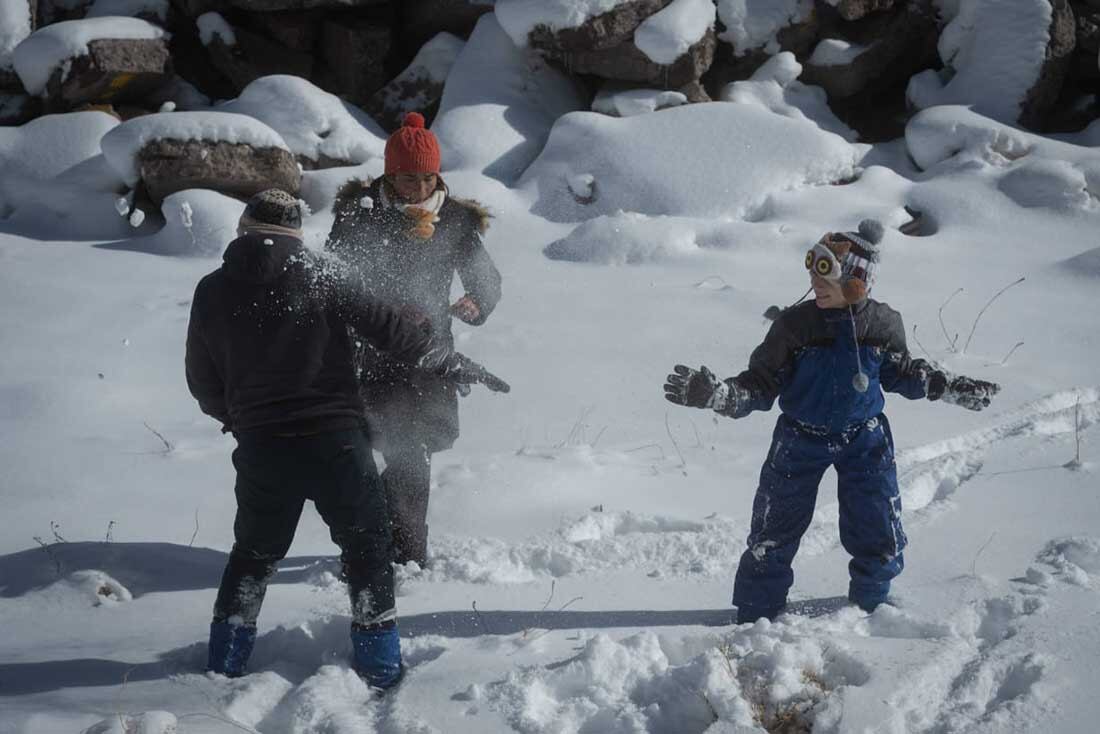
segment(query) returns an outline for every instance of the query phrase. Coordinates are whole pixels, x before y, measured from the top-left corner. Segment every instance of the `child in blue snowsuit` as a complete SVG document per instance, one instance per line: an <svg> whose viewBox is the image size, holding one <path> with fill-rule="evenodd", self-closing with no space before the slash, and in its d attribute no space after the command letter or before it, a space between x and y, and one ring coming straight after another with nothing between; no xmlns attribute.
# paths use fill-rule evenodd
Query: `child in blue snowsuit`
<svg viewBox="0 0 1100 734"><path fill-rule="evenodd" d="M726 417L741 418L756 410L768 411L778 396L781 411L753 505L750 534L737 571L733 597L739 624L780 614L793 581L792 562L812 518L820 479L830 465L837 469L841 543L850 555L848 599L868 612L886 600L892 579L902 571L906 539L900 520L901 507L890 425L883 413L885 389L911 399L941 400L980 411L1000 389L996 384L953 375L908 353L901 316L887 305L867 298L878 261L883 228L876 220L864 220L857 232L827 233L805 256L815 299L786 309L778 316L764 340L751 354L747 371L721 382L704 366L697 371L678 364L664 386L667 400L681 405L712 409Z"/></svg>

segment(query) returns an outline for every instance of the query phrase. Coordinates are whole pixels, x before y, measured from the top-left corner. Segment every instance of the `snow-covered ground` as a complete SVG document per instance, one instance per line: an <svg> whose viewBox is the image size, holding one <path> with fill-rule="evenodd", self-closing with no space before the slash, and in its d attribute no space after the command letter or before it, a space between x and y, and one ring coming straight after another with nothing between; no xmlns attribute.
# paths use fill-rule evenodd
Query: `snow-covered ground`
<svg viewBox="0 0 1100 734"><path fill-rule="evenodd" d="M166 240L191 236L206 212L213 233L232 206L211 194L182 192L165 207L166 235L149 221L129 239L46 240L19 208L32 206L4 185L0 243L0 630L0 733L71 732L460 733L797 732L1092 732L1100 710L1094 688L1100 669L1100 444L1100 346L1095 325L1100 281L1100 170L1095 149L1025 134L959 108L931 107L911 122L905 139L872 148L815 126L813 94L777 72L723 101L616 119L575 111L544 130L546 85L568 98L546 69L517 60L478 87L475 105L461 98L483 60L469 43L456 62L439 128L453 154L445 177L457 195L480 199L495 215L486 243L504 276L505 297L486 326L456 328L458 347L511 382L507 397L478 389L462 403L463 437L433 464L431 563L401 570L398 603L409 675L399 689L377 700L348 667L348 608L325 527L308 511L266 601L251 675L234 681L201 673L212 598L233 535L232 440L197 411L182 376L184 333L194 284L219 258L167 256ZM849 229L869 215L889 225L875 295L904 313L913 351L1004 387L986 413L889 397L910 548L890 606L868 615L846 605L847 556L839 544L834 473L825 476L817 513L796 561L790 612L773 624L731 625L730 592L775 414L733 421L666 404L659 387L673 363L706 364L724 377L739 372L766 331L765 308L794 302L807 288L803 252L824 230ZM310 242L322 239L337 182L362 168L306 173ZM19 156L19 186L59 187L51 150L37 179L28 150L12 138L2 156ZM64 188L73 216L116 216L106 195L79 198ZM534 131L532 141L484 140L486 130ZM904 207L924 214L914 236L895 230L911 218ZM97 154L72 147L62 169ZM502 33L483 19L482 37Z"/></svg>

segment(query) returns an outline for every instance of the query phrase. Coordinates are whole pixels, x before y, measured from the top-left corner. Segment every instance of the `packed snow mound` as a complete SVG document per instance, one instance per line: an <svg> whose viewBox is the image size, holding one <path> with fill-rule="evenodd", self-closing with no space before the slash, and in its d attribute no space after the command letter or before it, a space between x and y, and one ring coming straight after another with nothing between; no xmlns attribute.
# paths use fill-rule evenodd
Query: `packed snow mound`
<svg viewBox="0 0 1100 734"><path fill-rule="evenodd" d="M838 690L867 683L868 672L840 646L810 635L801 635L765 621L726 636L710 635L684 638L674 642L647 631L616 641L604 633L593 636L576 657L554 666L537 666L509 673L503 681L488 685L483 694L493 707L504 712L517 731L533 734L555 731L649 731L706 732L775 731L809 731L816 723L826 728L839 722L843 710Z"/></svg>
<svg viewBox="0 0 1100 734"><path fill-rule="evenodd" d="M155 17L162 22L167 20L170 6L169 0L94 0L85 14L85 18L90 18L110 16L125 16L132 17L142 13Z"/></svg>
<svg viewBox="0 0 1100 734"><path fill-rule="evenodd" d="M1057 577L1068 583L1088 588L1100 588L1100 538L1089 536L1074 536L1050 541L1037 557L1038 562L1054 568Z"/></svg>
<svg viewBox="0 0 1100 734"><path fill-rule="evenodd" d="M927 170L937 166L959 167L974 166L992 169L999 189L1021 206L1073 210L1090 210L1097 207L1100 194L1100 151L1025 132L958 106L945 106L921 111L906 126L905 140L910 156L920 168Z"/></svg>
<svg viewBox="0 0 1100 734"><path fill-rule="evenodd" d="M18 127L0 127L0 178L19 176L42 180L51 178L80 163L99 155L101 138L119 124L118 118L103 112L87 111L42 116Z"/></svg>
<svg viewBox="0 0 1100 734"><path fill-rule="evenodd" d="M225 248L237 235L237 225L245 205L241 201L214 191L202 189L187 189L168 195L162 204L161 209L165 224L161 230L133 243L141 249L157 254L207 257L219 256Z"/></svg>
<svg viewBox="0 0 1100 734"><path fill-rule="evenodd" d="M177 734L179 731L178 718L171 713L163 711L148 711L138 715L120 714L114 715L84 730L83 734Z"/></svg>
<svg viewBox="0 0 1100 734"><path fill-rule="evenodd" d="M1060 263L1061 268L1066 272L1078 276L1100 278L1100 246L1087 251Z"/></svg>
<svg viewBox="0 0 1100 734"><path fill-rule="evenodd" d="M257 79L246 86L238 98L218 106L217 111L250 116L262 122L277 133L295 155L315 162L327 159L357 164L383 157L386 134L367 114L300 77L288 75L274 75Z"/></svg>
<svg viewBox="0 0 1100 734"><path fill-rule="evenodd" d="M734 249L740 243L751 238L753 225L749 223L712 218L699 218L668 216L649 216L634 212L618 212L586 221L579 225L565 237L546 246L544 252L549 259L609 265L634 265L653 262L665 262L688 256L702 248Z"/></svg>
<svg viewBox="0 0 1100 734"><path fill-rule="evenodd" d="M223 142L250 145L255 148L272 147L289 150L285 141L275 130L251 116L221 111L195 111L162 113L137 117L119 125L103 138L101 144L103 152L109 162L129 184L135 184L140 178L138 154L145 145L156 140L167 139L185 141Z"/></svg>
<svg viewBox="0 0 1100 734"><path fill-rule="evenodd" d="M813 0L718 0L717 5L718 18L726 29L719 37L733 45L735 55L741 56L754 49L763 48L769 55L780 52L776 34L784 28L807 19L813 11Z"/></svg>
<svg viewBox="0 0 1100 734"><path fill-rule="evenodd" d="M587 98L574 82L533 55L519 49L507 38L493 14L486 14L481 18L451 70L432 129L439 139L444 170L467 170L479 172L506 183L514 181L538 155L556 119L568 112L587 107Z"/></svg>
<svg viewBox="0 0 1100 734"><path fill-rule="evenodd" d="M822 88L805 84L796 80L802 71L802 67L791 52L783 52L774 56L758 68L749 80L733 82L725 87L720 96L722 101L755 105L788 118L811 121L822 129L836 134L851 142L857 140L858 134L836 117L827 103L827 95Z"/></svg>
<svg viewBox="0 0 1100 734"><path fill-rule="evenodd" d="M627 117L682 105L687 103L687 97L683 93L671 90L627 88L619 85L610 84L605 86L596 94L591 107L592 111L616 117Z"/></svg>
<svg viewBox="0 0 1100 734"><path fill-rule="evenodd" d="M957 14L940 34L938 49L946 68L940 72L930 70L919 73L910 80L907 92L908 100L919 109L942 105L969 104L978 112L1003 122L1017 121L1027 93L1037 81L1046 57L1053 11L1050 0L1023 0L1007 3L996 0L972 0L960 4Z"/></svg>
<svg viewBox="0 0 1100 734"><path fill-rule="evenodd" d="M66 21L47 26L34 32L14 49L14 68L28 93L35 95L43 93L50 78L57 69L67 70L65 62L72 58L89 54L88 44L93 41L107 39L156 39L165 38L169 35L161 28L142 19L119 17L100 17Z"/></svg>
<svg viewBox="0 0 1100 734"><path fill-rule="evenodd" d="M0 0L0 70L11 70L13 64L12 53L19 44L31 34L30 4L24 0Z"/></svg>
<svg viewBox="0 0 1100 734"><path fill-rule="evenodd" d="M783 117L752 105L707 103L669 109L657 114L618 119L587 112L567 114L555 124L545 148L520 182L536 190L538 198L532 211L553 221L580 221L624 211L658 215L749 218L771 192L807 186L827 184L853 176L860 157L859 150L836 135L821 130L810 122ZM594 198L579 200L568 183L585 174L594 178Z"/></svg>
<svg viewBox="0 0 1100 734"><path fill-rule="evenodd" d="M708 31L714 24L716 11L713 0L674 0L669 5L644 20L635 31L633 44L652 61L658 64L669 65L685 54L689 49L703 39Z"/></svg>
<svg viewBox="0 0 1100 734"><path fill-rule="evenodd" d="M231 26L221 14L212 11L201 14L196 20L196 24L201 42L204 46L208 46L218 39L224 44L231 47L236 45L236 35Z"/></svg>
<svg viewBox="0 0 1100 734"><path fill-rule="evenodd" d="M528 40L528 34L537 26L545 26L552 31L579 27L591 18L613 10L617 6L629 0L496 0L495 13L500 25L517 47L526 47Z"/></svg>

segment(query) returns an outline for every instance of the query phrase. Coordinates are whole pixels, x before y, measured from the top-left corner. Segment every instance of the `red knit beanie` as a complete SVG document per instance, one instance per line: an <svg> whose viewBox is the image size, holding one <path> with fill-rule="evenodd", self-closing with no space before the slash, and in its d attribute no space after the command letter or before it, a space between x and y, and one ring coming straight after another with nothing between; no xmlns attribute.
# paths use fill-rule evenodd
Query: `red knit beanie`
<svg viewBox="0 0 1100 734"><path fill-rule="evenodd" d="M415 111L405 114L402 126L388 138L385 148L385 171L387 175L399 173L440 173L440 149L435 135L425 127L424 117Z"/></svg>

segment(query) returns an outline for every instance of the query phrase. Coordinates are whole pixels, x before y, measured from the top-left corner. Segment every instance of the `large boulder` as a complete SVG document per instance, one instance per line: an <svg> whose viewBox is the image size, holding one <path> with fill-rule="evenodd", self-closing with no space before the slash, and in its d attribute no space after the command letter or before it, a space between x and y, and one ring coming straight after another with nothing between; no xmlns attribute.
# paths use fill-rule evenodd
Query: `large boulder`
<svg viewBox="0 0 1100 734"><path fill-rule="evenodd" d="M828 37L819 42L803 65L802 82L823 87L832 99L848 98L869 89L880 89L904 83L916 72L936 64L937 16L931 0L910 0L903 5L858 23L846 24L829 23L828 15L823 21L827 31L840 37Z"/></svg>
<svg viewBox="0 0 1100 734"><path fill-rule="evenodd" d="M895 0L840 0L836 5L838 13L846 20L859 20L872 13L881 10L887 10L892 8L895 4Z"/></svg>
<svg viewBox="0 0 1100 734"><path fill-rule="evenodd" d="M322 79L322 86L358 105L364 105L387 81L384 63L393 45L393 33L391 28L368 21L355 21L327 19L322 26L321 51L327 67L327 78Z"/></svg>
<svg viewBox="0 0 1100 734"><path fill-rule="evenodd" d="M1019 122L1030 129L1041 129L1049 113L1058 99L1071 64L1072 56L1076 46L1077 31L1073 11L1068 0L1050 0L1053 11L1049 33L1049 39L1044 60L1035 83L1028 91L1021 106Z"/></svg>
<svg viewBox="0 0 1100 734"><path fill-rule="evenodd" d="M221 112L180 112L149 115L123 123L102 138L101 147L108 162L130 186L143 188L150 199L159 204L167 195L187 189L208 189L245 199L266 188L277 187L296 194L300 187L301 171L294 156L278 133L258 120L244 115Z"/></svg>
<svg viewBox="0 0 1100 734"><path fill-rule="evenodd" d="M1076 42L1076 30L1072 11L1067 0L1015 0L1010 6L998 0L972 0L959 6L959 12L943 30L939 40L939 54L945 66L943 72L927 71L912 77L906 91L910 103L919 109L943 105L966 104L981 114L1005 123L1019 123L1032 128L1041 128L1045 117L1059 96Z"/></svg>
<svg viewBox="0 0 1100 734"><path fill-rule="evenodd" d="M172 65L163 29L137 18L108 17L61 22L35 31L16 48L13 55L14 67L29 94L45 96L47 109L70 109L87 104L137 101L171 77Z"/></svg>
<svg viewBox="0 0 1100 734"><path fill-rule="evenodd" d="M209 189L241 198L247 198L267 188L280 188L296 194L300 186L301 173L294 156L287 151L276 148L254 148L250 145L225 142L163 140L150 141L139 153L141 177L146 192L152 200L159 203L172 193L188 189Z"/></svg>
<svg viewBox="0 0 1100 734"><path fill-rule="evenodd" d="M406 42L415 47L443 32L462 37L468 37L482 15L493 11L494 7L492 0L406 0L402 5L402 34Z"/></svg>
<svg viewBox="0 0 1100 734"><path fill-rule="evenodd" d="M424 45L409 66L399 75L372 96L365 106L366 111L387 131L391 132L399 126L406 113L415 111L424 114L429 123L432 119L442 97L446 79L454 63L465 44L463 40L444 31Z"/></svg>
<svg viewBox="0 0 1100 734"><path fill-rule="evenodd" d="M233 28L231 37L227 38L225 33L218 33L209 37L207 47L212 65L227 78L238 92L260 77L279 74L288 74L309 78L313 70L313 60L310 54L293 50L251 31L240 28Z"/></svg>
<svg viewBox="0 0 1100 734"><path fill-rule="evenodd" d="M709 0L633 0L616 6L610 11L589 18L576 27L555 28L545 24L535 25L526 35L530 45L571 72L598 76L607 79L651 85L665 89L675 89L698 81L713 63L717 40L714 29L715 7Z"/></svg>
<svg viewBox="0 0 1100 734"><path fill-rule="evenodd" d="M325 7L346 9L388 5L390 0L229 0L229 4L242 10L258 12L285 11L291 11Z"/></svg>
<svg viewBox="0 0 1100 734"><path fill-rule="evenodd" d="M300 52L311 53L316 45L321 33L321 27L324 17L323 11L316 10L296 11L261 13L253 14L249 20L267 36L289 48Z"/></svg>

